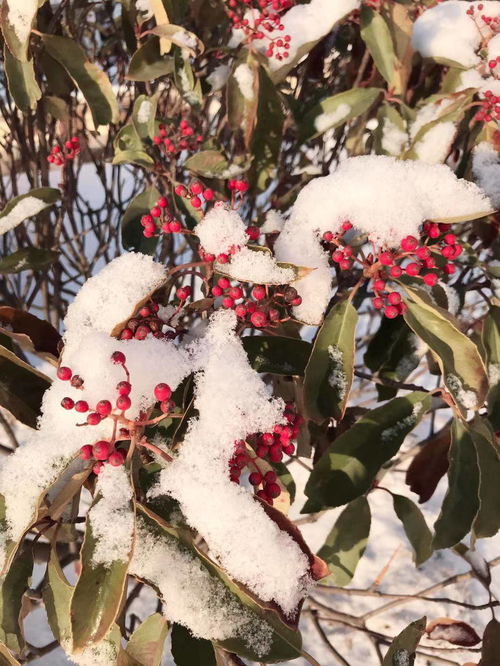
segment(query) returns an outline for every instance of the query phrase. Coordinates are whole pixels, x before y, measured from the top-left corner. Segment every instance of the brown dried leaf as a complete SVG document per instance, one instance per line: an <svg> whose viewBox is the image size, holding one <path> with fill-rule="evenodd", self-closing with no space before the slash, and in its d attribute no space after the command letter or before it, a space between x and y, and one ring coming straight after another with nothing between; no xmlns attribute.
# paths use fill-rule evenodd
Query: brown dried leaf
<svg viewBox="0 0 500 666"><path fill-rule="evenodd" d="M419 502L422 503L431 498L440 480L446 473L449 465L448 454L451 442L450 426L448 424L439 432L425 442L420 450L414 458L407 471L406 478L406 483L410 488L414 492L419 496Z"/></svg>
<svg viewBox="0 0 500 666"><path fill-rule="evenodd" d="M478 644L481 640L479 636L473 628L465 622L446 617L442 617L434 620L428 624L425 630L430 640L444 640L454 645L458 645L462 647L470 647Z"/></svg>

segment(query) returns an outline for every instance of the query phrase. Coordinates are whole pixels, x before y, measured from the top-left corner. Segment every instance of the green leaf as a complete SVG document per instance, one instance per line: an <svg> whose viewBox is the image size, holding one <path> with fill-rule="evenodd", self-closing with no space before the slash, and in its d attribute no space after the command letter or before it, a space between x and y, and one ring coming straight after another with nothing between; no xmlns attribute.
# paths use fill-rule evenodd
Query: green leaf
<svg viewBox="0 0 500 666"><path fill-rule="evenodd" d="M379 327L369 342L365 353L363 359L368 369L376 373L389 359L391 350L398 340L404 327L404 320L400 317L392 319L382 316Z"/></svg>
<svg viewBox="0 0 500 666"><path fill-rule="evenodd" d="M313 469L306 485L305 492L313 504L322 508L340 506L358 497L369 490L380 468L396 454L408 433L417 425L430 407L431 399L429 394L422 392L416 392L394 399L382 406L365 414L349 429L332 442Z"/></svg>
<svg viewBox="0 0 500 666"><path fill-rule="evenodd" d="M500 450L497 444L494 431L486 420L478 416L468 426L476 449L479 472L479 493L480 507L473 524L474 538L494 537L500 528L500 486L498 482L500 475Z"/></svg>
<svg viewBox="0 0 500 666"><path fill-rule="evenodd" d="M379 371L378 375L381 379L385 379L400 382L404 382L413 371L417 368L424 353L425 345L420 345L424 350L419 351L419 340L412 330L408 327L403 318L398 318L400 321L400 334L390 347L388 356ZM377 391L379 400L386 400L396 396L398 389L388 386L377 384Z"/></svg>
<svg viewBox="0 0 500 666"><path fill-rule="evenodd" d="M172 654L176 666L194 666L198 664L205 666L216 666L216 661L213 646L210 641L193 637L189 630L178 624L173 624L171 635L172 648L171 646Z"/></svg>
<svg viewBox="0 0 500 666"><path fill-rule="evenodd" d="M71 600L73 592L73 588L68 582L61 568L55 549L52 549L47 568L46 578L42 593L44 603L47 614L49 625L57 641L63 646L71 646L72 642L71 619L70 614Z"/></svg>
<svg viewBox="0 0 500 666"><path fill-rule="evenodd" d="M227 109L229 125L234 132L242 132L244 145L248 151L251 144L254 130L256 124L259 101L259 64L254 54L246 49L242 49L239 54L234 64L233 70L227 84Z"/></svg>
<svg viewBox="0 0 500 666"><path fill-rule="evenodd" d="M130 61L126 78L133 81L146 82L154 80L173 73L174 69L174 61L173 57L165 55L161 55L159 40L157 37L151 37L135 52Z"/></svg>
<svg viewBox="0 0 500 666"><path fill-rule="evenodd" d="M32 247L19 250L8 256L0 259L0 275L11 274L15 274L27 270L42 270L48 267L56 261L59 256L59 252L55 251Z"/></svg>
<svg viewBox="0 0 500 666"><path fill-rule="evenodd" d="M153 138L155 134L156 123L155 120L158 101L158 97L156 96L139 95L134 104L132 116L133 124L140 139Z"/></svg>
<svg viewBox="0 0 500 666"><path fill-rule="evenodd" d="M131 201L120 222L121 234L121 241L125 250L130 251L135 251L150 255L154 255L158 242L158 238L146 238L143 234L143 228L140 223L142 216L149 213L150 209L154 206L160 197L160 193L156 188L152 187L139 194Z"/></svg>
<svg viewBox="0 0 500 666"><path fill-rule="evenodd" d="M203 97L200 80L195 76L188 57L184 51L177 48L174 57L174 81L177 88L180 93L185 100L189 104L194 107L198 107L202 104Z"/></svg>
<svg viewBox="0 0 500 666"><path fill-rule="evenodd" d="M23 595L30 585L33 566L33 549L29 544L19 550L8 571L0 580L0 639L7 647L16 652L20 652L24 645L24 637L20 619Z"/></svg>
<svg viewBox="0 0 500 666"><path fill-rule="evenodd" d="M408 498L404 496L396 494L392 494L393 503L396 514L401 521L406 535L414 551L414 562L418 566L425 562L433 554L432 543L432 534L419 508Z"/></svg>
<svg viewBox="0 0 500 666"><path fill-rule="evenodd" d="M482 647L481 658L478 666L497 666L500 662L500 623L497 619L492 619L485 628Z"/></svg>
<svg viewBox="0 0 500 666"><path fill-rule="evenodd" d="M112 165L131 164L135 164L147 168L154 166L154 161L145 151L126 150L116 153L112 161Z"/></svg>
<svg viewBox="0 0 500 666"><path fill-rule="evenodd" d="M1 9L1 18L0 22L4 39L12 55L20 61L25 62L28 60L28 49L31 32L39 6L35 3L16 2L18 0L10 0L10 2L3 2ZM25 29L24 25L20 27L21 20L17 16L12 17L9 5L13 9L21 8L22 12L22 22L27 24Z"/></svg>
<svg viewBox="0 0 500 666"><path fill-rule="evenodd" d="M5 45L4 52L4 65L9 91L17 107L26 114L31 109L35 109L38 101L41 97L41 91L36 80L33 64L33 60L22 61L12 56L8 48Z"/></svg>
<svg viewBox="0 0 500 666"><path fill-rule="evenodd" d="M95 127L117 121L119 116L118 104L109 79L103 70L87 60L85 52L77 42L70 38L47 34L42 36L44 45L49 55L62 65L81 91L87 102L91 111Z"/></svg>
<svg viewBox="0 0 500 666"><path fill-rule="evenodd" d="M287 375L303 376L311 350L311 344L299 339L276 336L253 336L242 338L242 342L249 359L251 365L256 372L275 374L289 376Z"/></svg>
<svg viewBox="0 0 500 666"><path fill-rule="evenodd" d="M8 330L2 329L2 333L14 340L21 346L27 347L29 351L33 351L50 355L56 358L59 356L58 346L61 341L61 336L55 328L47 321L40 319L30 313L13 308L9 306L0 306L0 325L8 326Z"/></svg>
<svg viewBox="0 0 500 666"><path fill-rule="evenodd" d="M361 11L361 36L368 48L377 68L396 95L402 93L400 78L398 70L398 60L395 53L392 36L387 23L383 16L376 11L364 5Z"/></svg>
<svg viewBox="0 0 500 666"><path fill-rule="evenodd" d="M60 190L54 188L44 187L31 190L25 194L20 195L10 200L0 212L0 235L12 229L25 220L29 218L33 217L43 210L52 205L60 198Z"/></svg>
<svg viewBox="0 0 500 666"><path fill-rule="evenodd" d="M337 127L365 113L376 101L381 96L383 91L379 88L354 88L324 99L306 114L300 126L300 136L302 141L319 136L326 131Z"/></svg>
<svg viewBox="0 0 500 666"><path fill-rule="evenodd" d="M427 294L419 289L403 286L411 299L404 299L408 308L404 315L405 320L410 327L430 348L435 354L443 376L444 383L464 416L468 409L480 409L486 398L488 390L488 379L485 367L477 347L472 340L461 332L455 319L446 311L430 302Z"/></svg>
<svg viewBox="0 0 500 666"><path fill-rule="evenodd" d="M36 427L43 395L50 386L50 379L33 367L23 361L10 351L0 346L0 405L10 411L18 420L32 428Z"/></svg>
<svg viewBox="0 0 500 666"><path fill-rule="evenodd" d="M493 303L487 316L484 321L482 335L482 343L485 349L486 355L486 363L490 380L490 384L487 401L489 418L495 430L500 430L500 306Z"/></svg>
<svg viewBox="0 0 500 666"><path fill-rule="evenodd" d="M164 645L168 630L168 624L165 618L159 613L155 613L142 622L136 630L134 631L127 644L126 649L127 654L142 666L160 666L164 649Z"/></svg>
<svg viewBox="0 0 500 666"><path fill-rule="evenodd" d="M87 518L86 530L81 553L82 571L74 589L71 605L71 613L73 644L75 650L83 649L89 644L97 643L107 635L120 611L122 600L126 593L128 561L116 560L108 565L98 564L93 561L93 557L96 546L96 541L93 534L91 518ZM98 493L91 507L102 501L102 497ZM129 502L129 511L134 512L134 503Z"/></svg>
<svg viewBox="0 0 500 666"><path fill-rule="evenodd" d="M426 622L426 618L424 617L407 626L392 642L385 656L382 666L401 666L404 664L409 666L414 662L416 649L420 641L425 630Z"/></svg>
<svg viewBox="0 0 500 666"><path fill-rule="evenodd" d="M167 39L181 48L187 50L192 57L196 57L203 54L205 48L203 43L198 36L181 26L176 25L169 23L162 23L145 32L144 34L153 34L161 38Z"/></svg>
<svg viewBox="0 0 500 666"><path fill-rule="evenodd" d="M452 440L449 455L450 463L448 473L448 490L443 502L440 514L434 526L435 530L433 545L434 550L452 547L468 534L479 509L479 470L476 449L469 430L455 417L452 426Z"/></svg>
<svg viewBox="0 0 500 666"><path fill-rule="evenodd" d="M349 503L339 516L327 538L325 543L317 553L327 564L331 572L329 576L322 580L322 584L329 585L346 586L352 579L358 564L365 551L368 541L371 523L371 516L369 504L365 496L361 496Z"/></svg>
<svg viewBox="0 0 500 666"><path fill-rule="evenodd" d="M222 178L229 167L229 163L226 157L216 150L205 150L194 154L186 160L185 167L194 173L207 178Z"/></svg>
<svg viewBox="0 0 500 666"><path fill-rule="evenodd" d="M304 400L306 412L310 418L319 423L332 416L337 420L341 420L344 415L353 379L355 355L355 334L358 317L357 312L349 299L335 305L328 314L318 333L305 371L304 388Z"/></svg>

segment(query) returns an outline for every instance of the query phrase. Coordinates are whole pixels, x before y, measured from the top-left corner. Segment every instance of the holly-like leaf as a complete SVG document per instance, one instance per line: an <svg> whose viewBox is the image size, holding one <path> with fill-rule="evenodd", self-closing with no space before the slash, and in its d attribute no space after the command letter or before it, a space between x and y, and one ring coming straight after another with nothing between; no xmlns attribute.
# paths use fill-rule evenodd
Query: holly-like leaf
<svg viewBox="0 0 500 666"><path fill-rule="evenodd" d="M31 32L38 9L38 4L35 2L26 3L26 2L19 3L11 0L8 2L3 2L1 9L1 18L0 23L4 39L9 50L13 57L25 63L28 59L28 49Z"/></svg>
<svg viewBox="0 0 500 666"><path fill-rule="evenodd" d="M335 305L328 314L318 333L305 371L304 388L305 409L309 417L319 423L332 416L338 420L342 419L346 408L353 379L355 354L355 334L358 317L357 312L349 299Z"/></svg>
<svg viewBox="0 0 500 666"><path fill-rule="evenodd" d="M349 503L339 516L327 538L325 543L318 552L318 556L326 562L331 573L323 580L321 584L341 586L347 585L352 579L358 564L365 551L368 541L371 523L371 516L369 504L365 496L361 496Z"/></svg>
<svg viewBox="0 0 500 666"><path fill-rule="evenodd" d="M140 252L145 254L154 255L158 242L158 238L146 238L143 234L143 228L140 223L142 216L147 215L160 197L160 192L154 187L150 187L143 192L135 196L133 200L131 201L120 222L122 246L128 251L133 251Z"/></svg>
<svg viewBox="0 0 500 666"><path fill-rule="evenodd" d="M4 51L4 64L8 87L10 93L17 107L26 114L31 109L35 109L38 101L41 97L41 91L36 80L34 71L33 60L22 61L12 56L6 45Z"/></svg>
<svg viewBox="0 0 500 666"><path fill-rule="evenodd" d="M39 413L43 395L50 385L50 379L42 373L23 361L13 353L0 345L0 405L8 410L21 422L35 429Z"/></svg>
<svg viewBox="0 0 500 666"><path fill-rule="evenodd" d="M290 376L303 376L311 351L311 344L299 339L276 336L254 336L242 338L242 342L252 367L258 372Z"/></svg>
<svg viewBox="0 0 500 666"><path fill-rule="evenodd" d="M493 618L486 627L483 636L481 659L478 666L497 666L500 661L500 622Z"/></svg>
<svg viewBox="0 0 500 666"><path fill-rule="evenodd" d="M382 666L400 666L403 664L411 665L414 661L417 647L425 630L426 622L426 618L424 617L407 626L392 642L384 658Z"/></svg>
<svg viewBox="0 0 500 666"><path fill-rule="evenodd" d="M88 103L96 128L100 125L105 125L118 120L119 115L118 104L109 79L104 71L88 60L83 49L74 39L53 35L44 34L42 38L45 48L51 57L64 67L66 71L80 90Z"/></svg>
<svg viewBox="0 0 500 666"><path fill-rule="evenodd" d="M308 513L311 506L314 512L321 508L340 506L360 496L370 488L381 467L396 454L408 433L417 425L430 407L431 399L429 394L422 392L416 392L394 399L382 406L367 413L345 432L334 440L315 466L306 485L305 492L310 500L302 511Z"/></svg>
<svg viewBox="0 0 500 666"><path fill-rule="evenodd" d="M448 312L436 305L432 304L427 294L419 289L403 285L410 298L405 300L408 308L404 315L405 320L410 327L430 348L435 354L443 376L444 383L464 416L468 409L479 410L484 403L488 390L488 379L485 366L478 349L472 340L461 332L456 321Z"/></svg>
<svg viewBox="0 0 500 666"><path fill-rule="evenodd" d="M158 37L152 36L135 52L130 61L128 71L126 77L129 80L143 82L152 81L162 77L173 73L174 69L174 61L173 57L166 55L161 55L160 50L160 43Z"/></svg>
<svg viewBox="0 0 500 666"><path fill-rule="evenodd" d="M171 650L176 666L192 666L199 664L205 666L216 666L216 660L212 643L207 640L194 637L188 629L178 624L174 624L172 628L171 637Z"/></svg>
<svg viewBox="0 0 500 666"><path fill-rule="evenodd" d="M399 335L390 347L386 360L380 368L378 374L379 378L403 383L418 366L426 348L424 344L420 343L419 339L407 325L403 318L399 318L401 321ZM398 388L387 385L377 384L378 400L386 400L395 397L398 392Z"/></svg>
<svg viewBox="0 0 500 666"><path fill-rule="evenodd" d="M449 454L448 490L443 502L440 514L435 524L435 534L433 544L435 550L454 546L468 534L479 509L479 470L476 449L469 430L462 423L459 419L455 418L452 423L451 434L451 446Z"/></svg>
<svg viewBox="0 0 500 666"><path fill-rule="evenodd" d="M481 640L476 631L468 624L462 621L444 617L435 619L427 625L425 630L430 640L444 640L454 645L465 647L471 647L478 644Z"/></svg>
<svg viewBox="0 0 500 666"><path fill-rule="evenodd" d="M157 96L139 95L134 103L132 118L133 125L140 139L153 139L155 134L156 122L155 122L158 100Z"/></svg>
<svg viewBox="0 0 500 666"><path fill-rule="evenodd" d="M244 145L249 150L257 118L259 99L259 64L254 54L246 49L242 49L234 65L233 71L227 83L227 104L229 125L234 132L242 132Z"/></svg>
<svg viewBox="0 0 500 666"><path fill-rule="evenodd" d="M425 441L422 447L412 461L406 473L406 482L412 492L415 492L419 497L419 503L425 502L432 497L441 478L446 474L449 464L448 457L448 453L451 443L450 425L449 424L440 431Z"/></svg>
<svg viewBox="0 0 500 666"><path fill-rule="evenodd" d="M0 275L11 274L15 274L27 270L44 270L54 263L59 258L59 252L51 250L32 247L19 250L8 256L0 259Z"/></svg>
<svg viewBox="0 0 500 666"><path fill-rule="evenodd" d="M31 313L16 309L9 306L0 306L0 322L2 333L10 337L22 346L29 350L49 355L55 358L59 357L59 345L62 339L57 330L47 321L40 319Z"/></svg>
<svg viewBox="0 0 500 666"><path fill-rule="evenodd" d="M215 150L205 150L194 154L186 160L185 167L194 173L201 176L209 178L224 178L224 173L229 167L229 163L226 157L221 153Z"/></svg>
<svg viewBox="0 0 500 666"><path fill-rule="evenodd" d="M333 129L361 115L370 109L375 102L381 97L383 91L379 88L354 88L324 99L306 114L300 125L300 136L302 141L319 136L328 130Z"/></svg>
<svg viewBox="0 0 500 666"><path fill-rule="evenodd" d="M420 565L430 558L433 552L432 545L432 534L419 508L408 498L404 496L396 494L392 494L394 509L398 517L401 521L406 535L414 551L414 559L416 566Z"/></svg>
<svg viewBox="0 0 500 666"><path fill-rule="evenodd" d="M147 618L135 629L128 642L126 648L126 653L141 666L160 666L164 649L164 645L168 630L168 624L166 619L159 613L155 613ZM198 662L192 661L193 664Z"/></svg>
<svg viewBox="0 0 500 666"><path fill-rule="evenodd" d="M0 235L12 229L25 220L36 215L46 208L51 206L57 201L60 196L60 189L45 187L34 189L22 195L17 196L9 201L0 213Z"/></svg>

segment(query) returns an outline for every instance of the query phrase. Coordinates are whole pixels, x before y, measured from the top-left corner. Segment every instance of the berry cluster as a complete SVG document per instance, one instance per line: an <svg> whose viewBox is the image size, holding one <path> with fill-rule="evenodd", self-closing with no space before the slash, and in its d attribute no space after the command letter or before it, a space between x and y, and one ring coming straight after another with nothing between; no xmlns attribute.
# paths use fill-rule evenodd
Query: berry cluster
<svg viewBox="0 0 500 666"><path fill-rule="evenodd" d="M48 162L57 166L61 166L67 162L73 160L80 152L80 143L78 137L75 136L64 143L64 147L63 151L59 145L54 145L52 148L50 153L47 158L47 162Z"/></svg>
<svg viewBox="0 0 500 666"><path fill-rule="evenodd" d="M106 462L114 466L121 466L126 461L126 452L119 444L130 439L130 430L132 426L144 426L159 420L147 421L140 420L145 416L141 413L139 420L132 421L124 415L131 406L130 394L132 389L129 372L126 366L126 356L121 351L115 351L111 356L111 361L115 364L122 366L127 379L120 381L116 386L117 395L114 406L108 399L99 400L92 411L86 399L74 401L71 397L64 397L61 402L61 406L67 410L75 409L77 413L87 413L86 423L80 425L97 425L104 419L109 418L114 421L113 435L110 440L100 440L91 445L83 445L80 450L80 458L84 460L94 460L92 471L98 475ZM171 399L173 390L165 383L160 383L155 386L153 393L155 398L160 404L162 415L170 414L175 408L175 402ZM83 384L83 380L72 372L71 368L64 366L60 366L57 371L57 377L63 381L68 381L74 386L81 388ZM72 382L75 377L79 378L77 382Z"/></svg>
<svg viewBox="0 0 500 666"><path fill-rule="evenodd" d="M203 141L203 136L195 133L195 129L185 120L181 120L178 126L171 125L167 126L162 123L159 128L159 134L153 137L153 143L161 149L170 154L177 154L185 150L190 151L196 150Z"/></svg>
<svg viewBox="0 0 500 666"><path fill-rule="evenodd" d="M211 289L212 295L217 298L222 298L222 307L234 310L238 318L243 322L256 328L273 327L283 320L281 310L290 306L298 306L301 302L301 298L294 287L286 286L279 288L272 293L270 288L262 285L255 285L251 290L250 294L251 298L247 298L240 284L232 285L228 277L221 277Z"/></svg>
<svg viewBox="0 0 500 666"><path fill-rule="evenodd" d="M173 337L171 332L164 333L163 329L165 322L158 316L159 306L156 302L151 302L142 306L137 313L132 318L128 320L119 337L123 340L135 339L142 340L151 335L157 338L169 338Z"/></svg>
<svg viewBox="0 0 500 666"><path fill-rule="evenodd" d="M493 119L500 120L500 96L495 96L491 90L487 90L484 94L484 100L480 101L481 108L475 115L475 119L480 122L488 122ZM500 63L500 58L498 60Z"/></svg>
<svg viewBox="0 0 500 666"><path fill-rule="evenodd" d="M140 223L143 227L143 235L147 238L158 236L162 233L183 233L185 230L180 221L176 219L171 212L169 207L169 203L166 197L162 196L150 210L148 214L142 216Z"/></svg>
<svg viewBox="0 0 500 666"><path fill-rule="evenodd" d="M196 181L187 187L181 184L177 185L175 188L175 192L179 197L187 199L194 208L198 209L203 206L203 199L206 204L214 199L214 191L209 188L205 188L200 182Z"/></svg>
<svg viewBox="0 0 500 666"><path fill-rule="evenodd" d="M476 13L476 6L472 5L467 9L466 14L472 18L478 29L482 37L484 37L482 30L483 27L488 26L492 31L495 34L500 31L500 17L492 17L484 14L480 14ZM477 5L478 12L483 12L484 6L482 3Z"/></svg>
<svg viewBox="0 0 500 666"><path fill-rule="evenodd" d="M463 251L455 234L449 232L449 225L428 222L423 225L424 238L420 241L412 235L408 236L401 241L400 248L396 250L379 250L365 257L361 251L357 257L352 246L342 243L342 235L352 227L351 222L344 222L341 233L335 234L329 231L323 234L323 242L330 248L334 247L331 257L333 262L338 264L340 270L349 270L355 262L360 262L364 276L371 278L374 295L372 303L375 308L384 311L385 316L392 319L404 313L406 308L399 293L390 289L389 282L400 278L403 274L413 277L421 278L425 285L432 287L439 281L439 273L445 276L451 276L456 270L453 262Z"/></svg>
<svg viewBox="0 0 500 666"><path fill-rule="evenodd" d="M229 463L230 480L239 484L242 471L245 467L254 470L250 472L248 479L250 483L256 490L256 495L271 505L276 498L281 494L281 488L276 482L278 477L274 471L264 471L259 465L259 460L266 460L271 463L280 463L285 455L292 455L296 452L293 441L297 439L301 426L304 421L303 417L297 413L293 403L287 403L283 414L288 425L276 424L271 432L253 434L248 436L246 441L236 441L234 453Z"/></svg>
<svg viewBox="0 0 500 666"><path fill-rule="evenodd" d="M273 36L276 32L281 33L285 30L281 20L281 14L291 8L294 4L293 0L228 0L228 15L233 24L234 29L241 29L249 42L265 39L269 41L265 54L269 58L274 57L278 60L287 59L289 55L291 36L287 34L282 36Z"/></svg>

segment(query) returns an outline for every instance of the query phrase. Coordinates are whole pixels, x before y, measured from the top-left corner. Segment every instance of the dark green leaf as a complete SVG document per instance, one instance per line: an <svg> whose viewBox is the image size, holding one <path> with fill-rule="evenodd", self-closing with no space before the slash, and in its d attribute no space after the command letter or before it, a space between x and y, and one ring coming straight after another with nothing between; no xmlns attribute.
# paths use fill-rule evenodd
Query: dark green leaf
<svg viewBox="0 0 500 666"><path fill-rule="evenodd" d="M304 389L305 410L309 417L319 423L332 416L338 420L343 419L353 380L355 353L355 334L358 317L357 311L348 299L335 305L328 314L317 335L309 361L305 370Z"/></svg>
<svg viewBox="0 0 500 666"><path fill-rule="evenodd" d="M392 494L394 508L397 515L401 521L407 537L414 551L414 561L418 567L432 555L432 533L428 527L420 509L408 498L404 496L396 494Z"/></svg>
<svg viewBox="0 0 500 666"><path fill-rule="evenodd" d="M475 419L468 427L476 449L479 472L479 495L480 505L478 513L474 520L473 530L475 538L482 538L494 536L500 530L500 450L496 441L495 434L488 422L477 415Z"/></svg>
<svg viewBox="0 0 500 666"><path fill-rule="evenodd" d="M392 348L399 338L404 327L404 320L400 317L393 319L382 317L379 327L371 339L364 355L364 361L369 370L376 372L388 361L390 354Z"/></svg>
<svg viewBox="0 0 500 666"><path fill-rule="evenodd" d="M500 306L493 304L483 324L482 341L486 354L486 360L490 382L488 397L488 411L490 420L495 430L500 430Z"/></svg>
<svg viewBox="0 0 500 666"><path fill-rule="evenodd" d="M403 318L399 318L401 322L400 334L391 346L386 360L383 364L379 371L378 376L383 379L399 382L404 382L419 364L421 357L426 349L425 345L419 345L419 340L405 322ZM377 391L379 400L386 400L396 396L398 389L388 386L377 384ZM421 352L419 346L423 348Z"/></svg>
<svg viewBox="0 0 500 666"><path fill-rule="evenodd" d="M207 178L222 178L224 173L228 169L229 165L227 158L222 154L215 150L205 150L194 154L186 160L185 167L194 173Z"/></svg>
<svg viewBox="0 0 500 666"><path fill-rule="evenodd" d="M149 213L160 197L160 193L156 188L151 187L135 197L129 205L122 218L120 223L121 231L121 239L123 247L128 251L135 251L153 255L157 246L158 238L145 238L143 234L143 228L140 223L142 216Z"/></svg>
<svg viewBox="0 0 500 666"><path fill-rule="evenodd" d="M463 414L467 414L467 409L479 409L484 403L488 389L488 379L485 367L477 347L474 342L459 330L457 322L449 313L438 306L433 305L425 292L403 285L410 297L405 301L408 307L404 315L405 320L412 330L427 344L437 357L443 376L445 384Z"/></svg>
<svg viewBox="0 0 500 666"><path fill-rule="evenodd" d="M497 666L500 662L500 623L497 619L492 619L485 628L482 647L481 658L478 666Z"/></svg>
<svg viewBox="0 0 500 666"><path fill-rule="evenodd" d="M17 107L25 113L32 109L36 108L37 103L41 96L41 92L35 77L33 64L33 60L21 61L11 55L9 49L5 46L4 53L4 65L9 91Z"/></svg>
<svg viewBox="0 0 500 666"><path fill-rule="evenodd" d="M53 35L42 35L43 42L49 55L62 65L78 87L88 103L96 127L114 122L118 119L118 104L110 82L105 72L87 60L85 52L74 39Z"/></svg>
<svg viewBox="0 0 500 666"><path fill-rule="evenodd" d="M54 204L60 196L60 189L45 187L34 189L22 195L17 196L9 201L0 213L0 235L12 229L26 219L33 217L46 208Z"/></svg>
<svg viewBox="0 0 500 666"><path fill-rule="evenodd" d="M424 617L408 625L392 642L385 656L382 666L399 666L406 665L410 666L414 663L415 657L415 652L424 632L426 624L426 618Z"/></svg>
<svg viewBox="0 0 500 666"><path fill-rule="evenodd" d="M396 454L408 433L415 428L430 407L431 399L429 394L422 392L414 392L403 397L397 398L363 416L348 430L334 440L315 466L308 480L305 491L307 496L315 506L323 508L340 506L365 493L371 486L380 468Z"/></svg>
<svg viewBox="0 0 500 666"><path fill-rule="evenodd" d="M156 79L167 75L173 73L174 69L174 61L173 57L160 54L160 50L159 39L154 36L147 40L144 45L137 50L131 58L126 78L130 80L143 82L152 81Z"/></svg>
<svg viewBox="0 0 500 666"><path fill-rule="evenodd" d="M176 666L216 666L216 661L213 646L210 641L193 637L189 630L178 624L174 624L172 628L171 637L172 645L171 650Z"/></svg>
<svg viewBox="0 0 500 666"><path fill-rule="evenodd" d="M33 367L23 361L4 347L0 347L0 405L9 410L19 421L35 429L40 410L43 394L50 386L50 379Z"/></svg>
<svg viewBox="0 0 500 666"><path fill-rule="evenodd" d="M25 270L43 270L55 262L59 256L59 252L31 247L19 250L8 256L0 259L0 274L11 274L18 273Z"/></svg>
<svg viewBox="0 0 500 666"><path fill-rule="evenodd" d="M358 564L365 551L368 541L371 523L371 516L369 504L365 496L361 496L349 503L339 516L327 538L325 543L318 552L318 556L326 562L331 572L329 576L321 581L326 585L330 584L340 586L346 586L352 579Z"/></svg>
<svg viewBox="0 0 500 666"><path fill-rule="evenodd" d="M126 653L142 666L160 666L164 649L164 645L168 630L168 624L165 618L159 613L155 613L144 620L133 633L128 642L126 648Z"/></svg>
<svg viewBox="0 0 500 666"><path fill-rule="evenodd" d="M44 604L47 614L49 625L56 639L61 645L71 645L72 637L70 612L71 600L73 592L73 588L68 582L60 566L55 549L52 549L49 562L47 568L46 580L42 591Z"/></svg>
<svg viewBox="0 0 500 666"><path fill-rule="evenodd" d="M191 106L198 107L200 106L203 98L200 80L195 75L187 55L182 49L176 49L174 59L174 79L176 87L182 96Z"/></svg>
<svg viewBox="0 0 500 666"><path fill-rule="evenodd" d="M20 652L24 645L24 637L20 619L23 594L29 588L33 567L33 550L29 544L19 550L8 571L0 580L0 640L13 651Z"/></svg>
<svg viewBox="0 0 500 666"><path fill-rule="evenodd" d="M450 464L448 472L448 490L443 502L440 514L435 524L435 533L433 545L435 550L454 546L468 534L479 509L479 471L476 451L474 442L469 431L456 417L452 425L452 438L449 456Z"/></svg>
<svg viewBox="0 0 500 666"><path fill-rule="evenodd" d="M250 363L257 372L274 374L303 376L312 347L308 342L299 339L274 336L254 336L242 338L244 348L249 358Z"/></svg>
<svg viewBox="0 0 500 666"><path fill-rule="evenodd" d="M30 313L7 306L0 306L0 325L9 327L2 332L7 335L23 346L27 346L32 351L47 353L57 358L59 354L59 345L62 339L57 330L48 322L37 317Z"/></svg>

